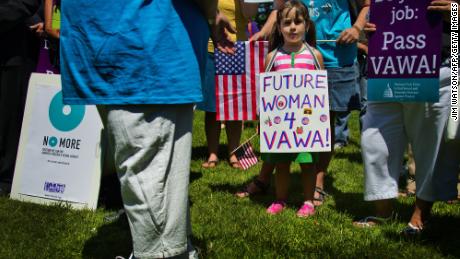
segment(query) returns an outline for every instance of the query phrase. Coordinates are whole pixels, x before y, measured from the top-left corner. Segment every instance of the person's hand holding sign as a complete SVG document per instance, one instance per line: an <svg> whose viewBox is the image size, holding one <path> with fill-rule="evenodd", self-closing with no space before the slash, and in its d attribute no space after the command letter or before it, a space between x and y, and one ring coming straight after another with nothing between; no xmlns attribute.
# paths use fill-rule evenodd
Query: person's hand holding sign
<svg viewBox="0 0 460 259"><path fill-rule="evenodd" d="M451 10L451 3L456 2L458 3L458 1L448 0L433 0L430 4L427 9L433 11L450 12Z"/></svg>
<svg viewBox="0 0 460 259"><path fill-rule="evenodd" d="M373 23L369 23L368 21L365 25L365 26L363 30L368 33L371 33L376 31L376 25Z"/></svg>
<svg viewBox="0 0 460 259"><path fill-rule="evenodd" d="M459 1L457 0L433 0L427 8L427 10L431 11L435 11L442 12L445 20L450 22L450 18L451 6L452 3L459 3ZM371 33L376 31L376 25L373 23L368 23L370 22L366 23L364 28L363 30L368 33Z"/></svg>
<svg viewBox="0 0 460 259"><path fill-rule="evenodd" d="M430 4L427 9L431 11L435 11L442 12L444 20L450 22L450 18L451 6L452 3L457 3L460 1L456 0L433 0Z"/></svg>
<svg viewBox="0 0 460 259"><path fill-rule="evenodd" d="M351 27L342 31L336 41L337 44L350 44L357 43L359 39L361 31L362 31L364 27L367 20L367 15L369 11L370 4L370 0L364 0L360 9L357 17L355 22L353 23Z"/></svg>

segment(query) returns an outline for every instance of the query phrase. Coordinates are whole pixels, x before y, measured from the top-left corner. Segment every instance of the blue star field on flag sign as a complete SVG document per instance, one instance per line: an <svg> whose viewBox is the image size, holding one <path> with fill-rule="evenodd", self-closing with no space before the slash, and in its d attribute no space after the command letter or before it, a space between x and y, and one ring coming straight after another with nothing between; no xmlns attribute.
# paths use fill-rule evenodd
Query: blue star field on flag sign
<svg viewBox="0 0 460 259"><path fill-rule="evenodd" d="M216 47L215 52L215 63L216 75L237 75L245 73L245 46L244 42L235 42L235 54L227 54L220 52Z"/></svg>

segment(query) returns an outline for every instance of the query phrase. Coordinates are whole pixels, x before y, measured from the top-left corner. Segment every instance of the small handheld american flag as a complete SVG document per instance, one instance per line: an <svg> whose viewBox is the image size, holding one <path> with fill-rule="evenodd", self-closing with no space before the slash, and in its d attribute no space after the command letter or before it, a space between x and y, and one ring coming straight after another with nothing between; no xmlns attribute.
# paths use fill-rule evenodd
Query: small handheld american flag
<svg viewBox="0 0 460 259"><path fill-rule="evenodd" d="M242 146L236 150L235 155L236 155L239 162L243 169L246 170L256 164L257 164L258 160L257 156L256 155L253 150L252 146L249 141L245 143Z"/></svg>
<svg viewBox="0 0 460 259"><path fill-rule="evenodd" d="M216 74L215 78L216 94L217 120L229 121L236 120L257 120L258 97L257 85L259 73L264 71L264 59L268 51L268 42L264 41L246 42L235 42L235 54L228 54L221 52L217 49L215 51L215 64Z"/></svg>

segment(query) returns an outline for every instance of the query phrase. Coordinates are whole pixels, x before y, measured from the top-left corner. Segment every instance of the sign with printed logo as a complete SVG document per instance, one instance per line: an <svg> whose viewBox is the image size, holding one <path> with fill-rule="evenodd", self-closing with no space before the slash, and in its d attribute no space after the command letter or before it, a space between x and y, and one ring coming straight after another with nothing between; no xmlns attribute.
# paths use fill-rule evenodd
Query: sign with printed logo
<svg viewBox="0 0 460 259"><path fill-rule="evenodd" d="M59 75L33 73L30 80L17 160L11 196L13 198L43 203L56 202L67 202L77 208L96 208L99 189L101 164L100 157L100 142L102 126L98 113L95 106L73 105L64 105L62 101L61 81Z"/></svg>
<svg viewBox="0 0 460 259"><path fill-rule="evenodd" d="M439 100L439 73L441 61L442 18L439 12L428 11L427 8L432 0L402 0L398 1L382 0L373 0L371 5L370 22L375 23L377 30L371 34L369 39L368 74L368 101L399 102L435 102Z"/></svg>
<svg viewBox="0 0 460 259"><path fill-rule="evenodd" d="M331 151L331 138L327 75L327 71L315 70L291 70L293 71L261 73L259 84L260 94L259 100L260 118L260 151L266 153L287 153L310 152L327 152Z"/></svg>

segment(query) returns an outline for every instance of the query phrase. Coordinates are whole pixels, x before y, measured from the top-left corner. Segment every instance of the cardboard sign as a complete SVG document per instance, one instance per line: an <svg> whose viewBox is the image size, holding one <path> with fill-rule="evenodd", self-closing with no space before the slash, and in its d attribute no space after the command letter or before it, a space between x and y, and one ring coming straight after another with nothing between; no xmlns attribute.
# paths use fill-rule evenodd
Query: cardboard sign
<svg viewBox="0 0 460 259"><path fill-rule="evenodd" d="M279 153L316 152L326 152L331 151L331 144L328 91L327 72L315 70L290 70L292 71L261 73L259 82L260 96L259 100L260 114L260 151L266 153Z"/></svg>
<svg viewBox="0 0 460 259"><path fill-rule="evenodd" d="M442 21L439 12L426 11L431 0L402 0L398 1L384 0L373 0L371 5L370 22L375 23L377 28L376 32L371 34L369 39L368 96L369 101L434 102L439 101L439 70L441 62L440 56L441 50Z"/></svg>
<svg viewBox="0 0 460 259"><path fill-rule="evenodd" d="M33 73L30 80L21 134L11 195L12 198L41 203L66 202L76 208L96 208L100 182L100 143L102 124L95 106L71 105L62 104L61 80L59 75L37 74Z"/></svg>

